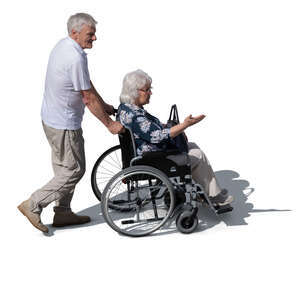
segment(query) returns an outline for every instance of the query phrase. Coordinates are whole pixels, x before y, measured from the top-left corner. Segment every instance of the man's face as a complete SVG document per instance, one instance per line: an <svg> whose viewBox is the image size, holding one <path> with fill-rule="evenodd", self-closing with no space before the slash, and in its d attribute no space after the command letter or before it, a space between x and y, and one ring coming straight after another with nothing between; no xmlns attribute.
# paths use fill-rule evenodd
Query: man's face
<svg viewBox="0 0 300 300"><path fill-rule="evenodd" d="M88 48L88 49L92 48L93 44L92 43L97 39L95 34L96 30L95 28L88 25L84 24L80 32L76 32L73 28L72 31L71 37L80 45L82 49L84 49Z"/></svg>

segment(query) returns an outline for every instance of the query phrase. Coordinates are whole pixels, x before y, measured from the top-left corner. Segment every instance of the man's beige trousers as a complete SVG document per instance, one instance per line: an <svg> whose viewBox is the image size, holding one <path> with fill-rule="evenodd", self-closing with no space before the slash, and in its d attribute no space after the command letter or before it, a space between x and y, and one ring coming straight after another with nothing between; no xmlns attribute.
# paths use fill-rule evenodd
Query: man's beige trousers
<svg viewBox="0 0 300 300"><path fill-rule="evenodd" d="M51 128L43 123L44 131L52 150L52 164L54 173L54 177L43 187L32 194L30 198L32 210L34 212L41 212L43 208L52 202L56 200L56 206L70 208L70 203L74 192L75 186L85 173L85 164L84 141L81 128L77 130L63 130Z"/></svg>

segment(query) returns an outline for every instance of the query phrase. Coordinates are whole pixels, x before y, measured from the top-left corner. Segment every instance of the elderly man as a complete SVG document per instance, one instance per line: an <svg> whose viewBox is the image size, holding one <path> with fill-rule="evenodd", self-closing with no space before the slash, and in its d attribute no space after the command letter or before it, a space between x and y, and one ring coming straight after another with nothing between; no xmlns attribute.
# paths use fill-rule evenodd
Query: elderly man
<svg viewBox="0 0 300 300"><path fill-rule="evenodd" d="M85 173L85 166L84 141L82 134L81 124L85 106L106 126L111 133L116 134L122 130L122 125L118 122L112 121L108 114L113 114L114 108L105 102L97 92L90 80L86 54L82 49L91 48L96 38L96 21L89 14L79 13L70 17L67 24L69 36L59 41L50 54L47 70L44 95L41 113L44 131L52 150L52 161L54 173L54 178L48 182L45 186L33 193L29 199L21 203L18 208L28 219L32 225L43 232L48 232L48 228L41 221L40 216L43 208L55 200L53 226L59 227L90 222L90 217L77 215L71 211L70 204L76 185Z"/></svg>

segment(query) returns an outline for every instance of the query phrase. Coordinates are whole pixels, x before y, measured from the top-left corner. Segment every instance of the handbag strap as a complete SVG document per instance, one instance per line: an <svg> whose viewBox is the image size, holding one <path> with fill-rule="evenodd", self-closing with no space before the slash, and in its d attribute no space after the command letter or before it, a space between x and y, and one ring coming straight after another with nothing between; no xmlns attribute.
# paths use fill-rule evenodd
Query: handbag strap
<svg viewBox="0 0 300 300"><path fill-rule="evenodd" d="M172 105L169 117L169 121L175 121L179 123L179 119L178 112L176 104L175 104L173 105Z"/></svg>

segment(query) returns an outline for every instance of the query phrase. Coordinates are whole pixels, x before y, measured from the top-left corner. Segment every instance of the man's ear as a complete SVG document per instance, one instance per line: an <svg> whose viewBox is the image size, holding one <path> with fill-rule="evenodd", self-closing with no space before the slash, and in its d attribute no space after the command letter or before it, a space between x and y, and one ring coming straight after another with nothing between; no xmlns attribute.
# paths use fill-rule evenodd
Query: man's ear
<svg viewBox="0 0 300 300"><path fill-rule="evenodd" d="M74 38L76 38L78 36L78 32L74 29L72 29L71 33L71 37Z"/></svg>

